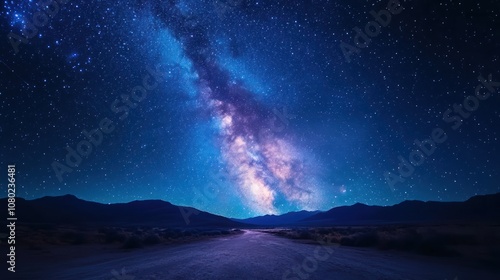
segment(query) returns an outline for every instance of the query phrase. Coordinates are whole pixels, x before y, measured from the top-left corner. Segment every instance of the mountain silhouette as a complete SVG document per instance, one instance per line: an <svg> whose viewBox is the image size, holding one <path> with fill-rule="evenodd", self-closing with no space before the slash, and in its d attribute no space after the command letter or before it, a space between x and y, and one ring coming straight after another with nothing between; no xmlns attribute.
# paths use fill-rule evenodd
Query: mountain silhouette
<svg viewBox="0 0 500 280"><path fill-rule="evenodd" d="M52 197L48 196L32 200L26 200L22 198L16 198L16 215L20 222L31 223L66 224L80 224L114 226L122 226L139 225L159 227L246 227L250 225L271 226L323 226L346 225L367 225L405 223L456 223L493 222L500 223L500 193L495 194L475 196L463 202L407 201L391 206L370 206L359 203L349 206L335 207L325 212L315 211L311 212L307 211L291 212L281 215L267 215L244 219L232 219L202 211L189 207L181 207L162 200L154 200L134 201L127 203L105 204L82 200L73 195L68 195ZM5 220L7 216L7 211L0 213L0 218ZM3 205L7 205L7 197L0 200Z"/></svg>
<svg viewBox="0 0 500 280"><path fill-rule="evenodd" d="M104 204L82 200L72 195L66 195L62 196L50 197L49 196L31 200L27 200L20 198L16 198L16 215L20 222L33 223L68 224L114 225L119 226L137 225L179 227L236 227L241 226L241 224L224 217L197 210L197 209L189 207L180 207L161 200L156 200L134 201L127 203ZM3 197L0 201L3 205L7 205L7 199ZM2 220L6 218L7 210L2 215Z"/></svg>
<svg viewBox="0 0 500 280"><path fill-rule="evenodd" d="M319 213L322 211L310 211L302 210L304 211L293 212L289 212L285 214L279 215L268 215L260 216L244 219L232 219L232 220L248 224L257 225L288 225L293 224L299 221Z"/></svg>
<svg viewBox="0 0 500 280"><path fill-rule="evenodd" d="M436 223L469 222L496 222L500 223L500 193L495 194L475 196L463 202L436 202L432 201L426 202L413 200L404 202L391 206L369 206L364 204L358 203L351 206L345 206L333 208L325 212L319 213L298 222L303 225L316 225L320 226L329 225L362 225L392 223Z"/></svg>

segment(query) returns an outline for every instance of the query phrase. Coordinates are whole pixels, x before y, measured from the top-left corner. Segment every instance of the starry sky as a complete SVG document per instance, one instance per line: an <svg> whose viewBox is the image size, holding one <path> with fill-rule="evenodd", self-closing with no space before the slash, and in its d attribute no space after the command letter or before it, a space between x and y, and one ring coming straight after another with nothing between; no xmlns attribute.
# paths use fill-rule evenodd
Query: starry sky
<svg viewBox="0 0 500 280"><path fill-rule="evenodd" d="M464 200L473 195L500 192L500 141L500 99L498 93L488 92L500 78L500 3L494 0L472 1L401 1L398 7L403 8L377 29L365 31L375 35L367 41L356 35L356 29L363 31L379 11L387 9L389 0L289 0L285 1L203 0L57 1L4 0L1 12L0 69L0 166L15 163L17 171L17 195L29 199L50 195L73 194L83 199L107 203L149 199L162 199L175 204L192 206L217 214L238 218L300 210L323 210L356 203L391 205L409 199L447 201ZM434 138L444 141L412 155L419 142ZM414 163L412 173L401 175L409 165ZM482 100L474 97L478 86L482 91Z"/></svg>

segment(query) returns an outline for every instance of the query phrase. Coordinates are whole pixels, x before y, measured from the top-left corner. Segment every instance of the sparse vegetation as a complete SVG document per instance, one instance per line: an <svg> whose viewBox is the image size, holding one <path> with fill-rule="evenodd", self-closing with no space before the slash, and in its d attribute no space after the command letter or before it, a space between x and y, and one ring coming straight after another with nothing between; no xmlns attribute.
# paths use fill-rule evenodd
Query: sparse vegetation
<svg viewBox="0 0 500 280"><path fill-rule="evenodd" d="M267 232L280 236L293 239L314 241L327 240L331 243L339 244L343 246L358 247L370 247L382 250L396 250L413 252L419 254L431 256L446 256L469 255L473 257L471 252L482 251L486 263L492 260L497 263L500 261L500 245L498 241L500 236L500 228L493 226L474 227L472 226L404 226L393 225L389 226L351 227L313 228L303 228L291 229L271 230Z"/></svg>
<svg viewBox="0 0 500 280"><path fill-rule="evenodd" d="M60 239L65 243L67 243L75 245L83 244L87 243L87 239L84 233L75 231L68 231L61 234Z"/></svg>
<svg viewBox="0 0 500 280"><path fill-rule="evenodd" d="M123 245L123 248L128 249L130 249L139 248L143 246L143 241L140 236L134 234L134 235L129 236Z"/></svg>
<svg viewBox="0 0 500 280"><path fill-rule="evenodd" d="M161 238L157 235L159 234L149 234L144 238L143 243L146 245L153 245L158 244L162 242Z"/></svg>
<svg viewBox="0 0 500 280"><path fill-rule="evenodd" d="M121 230L113 228L107 229L106 228L104 229L99 230L99 233L103 234L105 243L115 243L115 242L119 243L123 243L127 238L127 237Z"/></svg>
<svg viewBox="0 0 500 280"><path fill-rule="evenodd" d="M18 226L18 238L20 245L32 250L41 250L53 245L103 244L108 246L112 246L117 248L132 249L161 244L165 244L184 243L218 236L242 233L240 230L233 230L213 228L175 228L141 227L110 227L92 228L73 226L35 225Z"/></svg>

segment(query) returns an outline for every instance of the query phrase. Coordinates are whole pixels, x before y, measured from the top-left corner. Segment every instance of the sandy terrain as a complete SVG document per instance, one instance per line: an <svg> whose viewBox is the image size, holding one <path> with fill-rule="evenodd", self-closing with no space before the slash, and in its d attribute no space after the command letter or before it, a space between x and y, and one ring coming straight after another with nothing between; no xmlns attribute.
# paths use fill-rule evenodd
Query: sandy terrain
<svg viewBox="0 0 500 280"><path fill-rule="evenodd" d="M24 250L18 252L17 272L14 278L11 272L8 278L3 278L4 272L0 273L1 279L100 279L133 280L146 279L287 279L293 280L306 279L314 280L337 279L353 280L358 279L483 279L500 279L500 270L495 271L484 269L456 258L425 257L397 252L345 247L339 247L334 245L324 246L318 243L300 243L287 239L256 231L246 231L241 234L192 243L173 246L162 245L130 251L122 251L117 249L83 245L67 247L54 252L34 251Z"/></svg>

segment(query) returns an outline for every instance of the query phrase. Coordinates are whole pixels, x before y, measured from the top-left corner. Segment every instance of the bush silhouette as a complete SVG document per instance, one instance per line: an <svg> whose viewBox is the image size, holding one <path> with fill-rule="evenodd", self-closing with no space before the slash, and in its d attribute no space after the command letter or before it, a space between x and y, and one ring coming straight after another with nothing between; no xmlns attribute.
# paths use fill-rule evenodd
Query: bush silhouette
<svg viewBox="0 0 500 280"><path fill-rule="evenodd" d="M121 243L125 242L126 238L126 235L122 232L116 229L106 229L101 231L104 233L104 241L107 243L112 243L117 242Z"/></svg>
<svg viewBox="0 0 500 280"><path fill-rule="evenodd" d="M123 246L125 249L129 249L138 248L142 247L143 243L142 239L139 236L135 235L131 235L126 241Z"/></svg>
<svg viewBox="0 0 500 280"><path fill-rule="evenodd" d="M63 242L75 245L83 244L87 243L87 239L84 233L78 232L69 231L64 233L60 235L60 237Z"/></svg>
<svg viewBox="0 0 500 280"><path fill-rule="evenodd" d="M149 234L144 238L143 243L146 245L152 245L161 243L161 241L160 237L156 234Z"/></svg>

